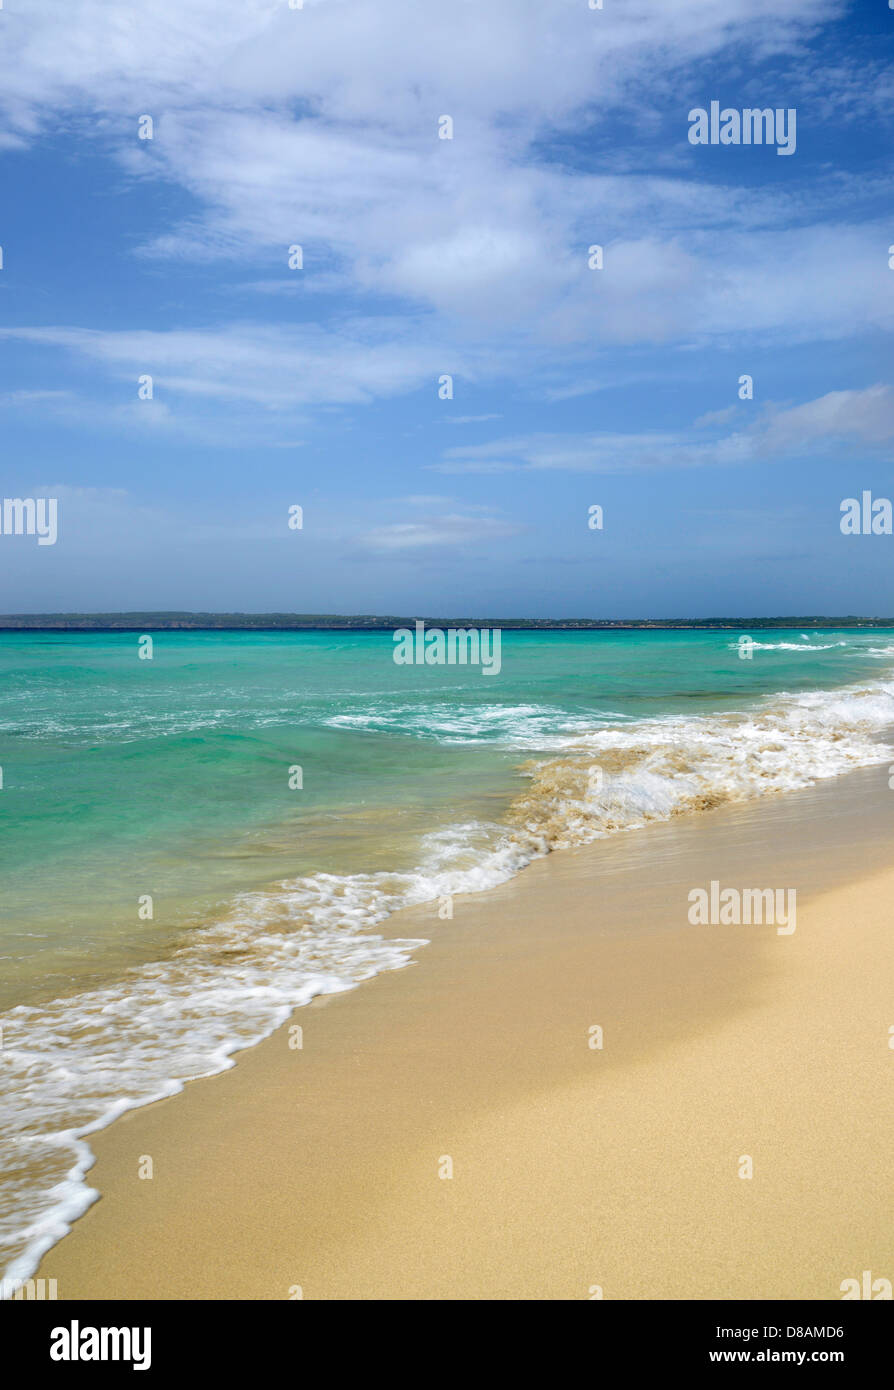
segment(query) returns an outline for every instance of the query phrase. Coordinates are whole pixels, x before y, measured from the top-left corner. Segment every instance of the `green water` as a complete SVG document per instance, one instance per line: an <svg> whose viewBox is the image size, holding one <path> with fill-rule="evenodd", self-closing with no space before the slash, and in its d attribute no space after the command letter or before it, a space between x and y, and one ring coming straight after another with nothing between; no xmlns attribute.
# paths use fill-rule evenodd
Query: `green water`
<svg viewBox="0 0 894 1390"><path fill-rule="evenodd" d="M3 634L0 638L0 833L2 837L0 944L3 966L0 1005L73 987L155 954L186 923L200 920L241 889L320 870L346 874L413 867L422 834L459 821L498 821L522 783L521 763L556 749L582 731L743 707L772 692L833 688L887 673L888 632L760 633L767 646L743 661L731 633L503 633L500 674L459 666L397 666L388 633L155 633L153 659L140 660L138 634ZM138 917L139 898L153 896L153 921ZM303 788L290 790L290 767L301 766Z"/></svg>
<svg viewBox="0 0 894 1390"><path fill-rule="evenodd" d="M396 665L390 634L158 633L151 662L140 660L137 634L0 635L0 1022L4 1087L0 1088L0 1269L22 1278L91 1202L89 1135L122 1111L174 1093L187 1079L219 1071L311 999L408 963L425 944L377 930L400 906L423 903L434 936L438 901L504 882L541 854L732 801L767 798L863 767L886 780L894 748L882 744L894 722L894 643L890 632L768 633L744 660L731 633L504 633L498 675L470 666Z"/></svg>

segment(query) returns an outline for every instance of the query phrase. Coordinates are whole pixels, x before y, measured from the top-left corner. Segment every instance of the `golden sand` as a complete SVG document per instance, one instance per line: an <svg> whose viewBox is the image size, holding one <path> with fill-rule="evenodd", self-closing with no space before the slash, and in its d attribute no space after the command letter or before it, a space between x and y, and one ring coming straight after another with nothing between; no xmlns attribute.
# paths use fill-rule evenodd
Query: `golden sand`
<svg viewBox="0 0 894 1390"><path fill-rule="evenodd" d="M393 934L431 937L413 965L311 1005L224 1075L191 1084L178 1096L129 1114L93 1140L98 1160L89 1178L104 1196L44 1260L38 1274L57 1278L60 1297L145 1298L353 1299L638 1298L839 1298L845 1278L894 1277L891 1186L894 871L874 872L799 901L796 932L780 937L771 926L692 927L687 923L686 889L714 878L743 885L815 886L819 862L792 867L767 880L768 834L724 811L539 861L502 889L456 900L454 921L438 922L433 907L401 913L388 924ZM303 1028L303 1048L289 1047L293 1025ZM153 1178L138 1175L149 1156Z"/></svg>

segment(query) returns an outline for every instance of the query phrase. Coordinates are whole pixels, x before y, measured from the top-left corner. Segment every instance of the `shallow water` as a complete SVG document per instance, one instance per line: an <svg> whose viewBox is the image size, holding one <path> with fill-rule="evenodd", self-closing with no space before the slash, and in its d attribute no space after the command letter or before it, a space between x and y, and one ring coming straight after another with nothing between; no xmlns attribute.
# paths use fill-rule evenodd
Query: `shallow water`
<svg viewBox="0 0 894 1390"><path fill-rule="evenodd" d="M760 634L747 661L732 633L503 633L499 676L460 666L397 666L390 634L157 633L152 661L139 660L137 634L4 634L0 639L0 764L3 768L0 957L3 1173L0 1183L0 1261L21 1275L92 1198L82 1178L90 1157L83 1136L129 1106L172 1092L186 1079L222 1068L233 1051L263 1037L299 1003L405 963L420 943L381 939L374 929L398 907L502 883L538 855L703 809L803 787L894 758L884 739L894 720L894 633L876 631Z"/></svg>

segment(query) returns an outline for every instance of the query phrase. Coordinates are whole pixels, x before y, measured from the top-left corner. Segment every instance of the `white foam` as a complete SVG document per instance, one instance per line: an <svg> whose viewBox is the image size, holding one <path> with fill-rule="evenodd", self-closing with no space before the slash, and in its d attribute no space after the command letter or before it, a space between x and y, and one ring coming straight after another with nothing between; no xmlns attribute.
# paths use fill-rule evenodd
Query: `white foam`
<svg viewBox="0 0 894 1390"><path fill-rule="evenodd" d="M401 907L434 901L442 895L480 891L511 877L528 861L521 849L494 828L472 823L433 833L422 843L425 867L411 873L344 876L322 873L238 897L222 922L193 931L170 959L136 968L118 984L38 1006L18 1006L0 1017L4 1043L0 1056L5 1085L0 1107L3 1213L0 1217L0 1267L9 1279L29 1278L42 1256L99 1195L84 1180L94 1159L84 1139L128 1109L177 1093L187 1081L232 1067L232 1054L267 1037L298 1007L318 995L346 990L382 971L402 967L425 939L385 939L368 931Z"/></svg>
<svg viewBox="0 0 894 1390"><path fill-rule="evenodd" d="M847 642L843 640L822 644L809 644L809 639L805 635L802 641L797 642L781 641L772 642L749 638L749 646L751 650L760 650L764 651L777 650L806 654L830 650L847 646ZM734 650L738 649L741 638L729 643L729 649Z"/></svg>
<svg viewBox="0 0 894 1390"><path fill-rule="evenodd" d="M582 843L621 830L633 829L687 810L802 788L823 779L891 759L894 749L878 740L881 733L894 725L894 683L875 682L840 690L776 695L765 699L751 711L710 716L656 718L622 729L598 730L568 747L566 760L540 762L532 769L532 789L518 806L524 826L548 838L551 849ZM606 766L600 784L591 769Z"/></svg>
<svg viewBox="0 0 894 1390"><path fill-rule="evenodd" d="M447 701L406 703L388 701L353 713L333 716L325 721L328 727L419 736L447 744L497 742L510 749L541 749L562 745L570 738L591 731L595 723L626 721L630 717L611 710L592 709L585 714L574 715L550 706L531 704L474 704L461 707Z"/></svg>
<svg viewBox="0 0 894 1390"><path fill-rule="evenodd" d="M4 1043L0 1056L4 1084L0 1110L3 1204L0 1220L0 1262L9 1278L28 1278L42 1255L97 1196L84 1182L93 1158L83 1138L129 1109L177 1092L185 1080L228 1069L234 1052L259 1042L313 996L349 989L380 971L404 966L421 940L389 940L360 932L391 913L405 898L400 885L321 875L271 893L243 895L223 922L192 932L171 959L134 969L118 984L38 1006L18 1006L0 1017Z"/></svg>
<svg viewBox="0 0 894 1390"><path fill-rule="evenodd" d="M791 789L894 757L877 736L894 724L894 683L877 681L836 691L774 696L741 713L661 718L596 727L540 706L514 706L516 720L534 719L564 757L535 763L527 792L517 802L507 826L462 823L426 836L416 872L339 875L321 873L236 898L223 920L185 934L180 949L164 961L136 967L119 983L38 1006L19 1006L2 1017L0 1133L4 1147L0 1258L8 1278L28 1278L43 1255L97 1196L85 1180L93 1159L85 1139L123 1111L179 1091L186 1080L228 1069L234 1053L263 1039L315 995L349 989L380 971L405 966L423 939L386 940L370 930L399 908L494 886L548 851L661 820L691 808ZM603 760L608 770L598 786L590 771ZM507 729L492 707L493 727Z"/></svg>

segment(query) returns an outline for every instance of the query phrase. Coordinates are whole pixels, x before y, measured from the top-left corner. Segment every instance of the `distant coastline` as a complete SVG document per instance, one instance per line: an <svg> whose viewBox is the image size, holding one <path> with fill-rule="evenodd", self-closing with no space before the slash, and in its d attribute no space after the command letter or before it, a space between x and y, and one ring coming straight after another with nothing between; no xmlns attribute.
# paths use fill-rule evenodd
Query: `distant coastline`
<svg viewBox="0 0 894 1390"><path fill-rule="evenodd" d="M367 615L315 615L284 613L223 613L153 611L110 613L61 613L0 615L0 631L128 631L163 630L256 631L386 631L414 624L419 616ZM480 617L422 617L428 626L491 628L525 631L724 630L761 629L894 628L894 618L858 616L809 616L624 619L531 619Z"/></svg>

